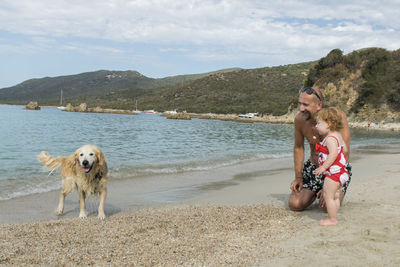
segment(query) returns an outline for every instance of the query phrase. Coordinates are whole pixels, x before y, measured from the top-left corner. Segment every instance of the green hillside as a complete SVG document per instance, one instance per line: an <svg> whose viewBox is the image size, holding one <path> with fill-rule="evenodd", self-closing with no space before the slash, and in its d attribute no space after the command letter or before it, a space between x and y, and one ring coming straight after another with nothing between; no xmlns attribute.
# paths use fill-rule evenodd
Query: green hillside
<svg viewBox="0 0 400 267"><path fill-rule="evenodd" d="M138 100L138 105L144 109L148 109L152 108L162 110L176 109L202 113L210 112L217 113L234 113L255 112L270 113L276 115L283 114L287 112L290 105L297 103L297 94L299 89L302 85L313 63L302 63L291 65L267 68L234 71L225 73L216 73L194 81L149 91L142 95L136 94L137 90L127 90L119 92L115 97L119 98L119 103L124 102L129 106L130 99L134 99ZM106 102L106 99L113 99L108 96L101 100ZM115 105L118 103L111 103L110 104Z"/></svg>
<svg viewBox="0 0 400 267"><path fill-rule="evenodd" d="M256 111L265 113L280 114L286 113L289 105L298 101L294 98L313 63L302 63L291 65L247 70L235 68L200 74L175 76L158 79L154 79L146 77L137 72L131 71L122 72L112 71L100 71L75 75L29 80L16 86L0 90L0 103L17 104L25 104L30 101L37 101L41 105L59 105L60 91L63 90L64 102L77 105L83 102L92 107L99 106L105 108L132 109L136 107L136 102L139 109L154 109L162 111L172 109L185 110L189 112L210 112L227 113L252 112Z"/></svg>
<svg viewBox="0 0 400 267"><path fill-rule="evenodd" d="M25 104L30 101L38 101L40 105L57 105L60 100L60 91L63 90L64 96L67 100L71 98L93 95L99 95L134 86L135 87L146 88L155 80L144 76L137 72L133 71L112 71L100 70L102 71L91 72L74 75L56 77L52 78L48 77L39 79L34 79L28 80L18 85L0 90L0 103Z"/></svg>
<svg viewBox="0 0 400 267"><path fill-rule="evenodd" d="M340 49L334 49L325 57L319 60L317 64L311 69L306 82L307 85L313 85L319 88L323 92L327 105L335 106L339 107L349 114L352 114L360 119L389 120L387 116L391 116L393 112L400 112L400 49L395 51L390 51L380 48L368 48L355 51L344 56Z"/></svg>
<svg viewBox="0 0 400 267"><path fill-rule="evenodd" d="M160 79L149 78L135 71L113 71L102 70L94 72L90 72L73 75L54 77L48 77L28 80L12 87L6 88L0 90L0 103L17 104L25 104L30 101L37 101L42 105L58 105L60 100L60 93L62 89L65 102L73 102L88 98L106 94L112 94L120 90L124 90L128 88L141 89L145 89L161 87L198 79L213 73L213 72L203 74L185 75L173 76ZM228 69L215 72L216 73L220 72L222 73L232 71L235 69Z"/></svg>
<svg viewBox="0 0 400 267"><path fill-rule="evenodd" d="M304 85L319 87L328 106L337 106L353 117L362 119L373 115L387 119L394 112L400 112L400 50L390 51L379 48L368 48L355 51L346 55L339 49L334 49L326 56L317 61L282 66L253 69L229 69L200 74L175 76L158 79L148 78L135 71L100 71L67 76L29 80L16 86L0 90L0 103L17 104L25 104L31 101L38 101L40 105L59 105L60 89L64 92L64 103L78 105L84 102L90 107L129 109L153 109L160 111L176 109L183 111L205 113L237 113L256 112L281 115L297 107L298 91Z"/></svg>

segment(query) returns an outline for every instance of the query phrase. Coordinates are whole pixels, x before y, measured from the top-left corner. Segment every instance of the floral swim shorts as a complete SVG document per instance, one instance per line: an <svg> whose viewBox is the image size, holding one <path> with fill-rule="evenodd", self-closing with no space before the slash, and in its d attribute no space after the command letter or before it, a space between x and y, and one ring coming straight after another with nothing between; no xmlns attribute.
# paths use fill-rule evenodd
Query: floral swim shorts
<svg viewBox="0 0 400 267"><path fill-rule="evenodd" d="M310 160L308 160L304 163L302 172L303 180L303 188L308 189L316 193L318 193L323 187L324 179L322 175L318 176L315 175L315 170L318 166L313 165ZM352 167L349 163L345 166L349 174L349 178L347 182L346 183L342 185L342 191L345 195L349 184L351 180L352 173L351 171Z"/></svg>

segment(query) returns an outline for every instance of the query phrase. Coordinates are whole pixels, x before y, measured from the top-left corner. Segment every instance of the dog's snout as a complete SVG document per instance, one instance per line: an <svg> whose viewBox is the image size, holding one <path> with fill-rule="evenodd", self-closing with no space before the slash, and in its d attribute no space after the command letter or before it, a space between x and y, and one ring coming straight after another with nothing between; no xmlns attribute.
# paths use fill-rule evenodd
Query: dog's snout
<svg viewBox="0 0 400 267"><path fill-rule="evenodd" d="M82 162L83 166L88 166L89 164L88 160L85 160Z"/></svg>

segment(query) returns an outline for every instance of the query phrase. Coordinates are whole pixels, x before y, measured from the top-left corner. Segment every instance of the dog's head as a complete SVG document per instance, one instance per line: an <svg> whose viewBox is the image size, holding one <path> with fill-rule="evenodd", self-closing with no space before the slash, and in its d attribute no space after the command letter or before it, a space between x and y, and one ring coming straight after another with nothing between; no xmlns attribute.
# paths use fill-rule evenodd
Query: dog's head
<svg viewBox="0 0 400 267"><path fill-rule="evenodd" d="M104 155L98 147L93 145L85 145L81 147L75 152L75 158L84 172L87 174L91 172L94 168L97 168L103 165L104 159Z"/></svg>

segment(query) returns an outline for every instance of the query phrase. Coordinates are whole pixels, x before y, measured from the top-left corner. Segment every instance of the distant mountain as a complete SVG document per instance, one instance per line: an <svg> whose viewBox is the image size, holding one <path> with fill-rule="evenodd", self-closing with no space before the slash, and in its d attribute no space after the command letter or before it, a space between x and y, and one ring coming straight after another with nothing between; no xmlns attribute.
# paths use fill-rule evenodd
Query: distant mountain
<svg viewBox="0 0 400 267"><path fill-rule="evenodd" d="M148 78L135 71L111 71L102 70L94 72L90 72L74 75L56 77L52 78L48 77L39 79L34 79L28 80L18 85L0 90L0 100L2 103L23 104L32 100L37 101L41 104L57 104L60 100L60 91L62 90L66 100L77 97L95 95L99 95L131 87L145 88L149 86L155 79Z"/></svg>
<svg viewBox="0 0 400 267"><path fill-rule="evenodd" d="M149 78L135 71L108 71L104 70L73 75L50 78L32 79L12 87L0 89L0 103L17 104L25 104L31 101L36 101L41 105L58 105L60 100L60 91L63 90L64 104L69 103L76 105L84 102L93 107L97 106L124 109L134 109L136 105L140 109L154 109L162 111L171 109L186 110L190 112L215 112L222 113L255 111L276 114L286 113L289 105L298 102L294 97L314 63L310 62L284 66L246 70L237 68L221 70L202 74L184 75L175 76L158 79Z"/></svg>
<svg viewBox="0 0 400 267"><path fill-rule="evenodd" d="M222 73L237 70L235 69L227 69L214 72L199 74L173 76L160 79L149 78L135 71L113 71L103 70L72 75L55 77L49 77L27 80L15 86L6 88L0 89L0 103L15 104L25 104L30 101L37 101L42 105L58 105L60 100L60 93L63 89L64 102L75 102L84 99L106 94L109 95L119 91L131 88L142 93L147 89L161 87L194 80L215 73Z"/></svg>

